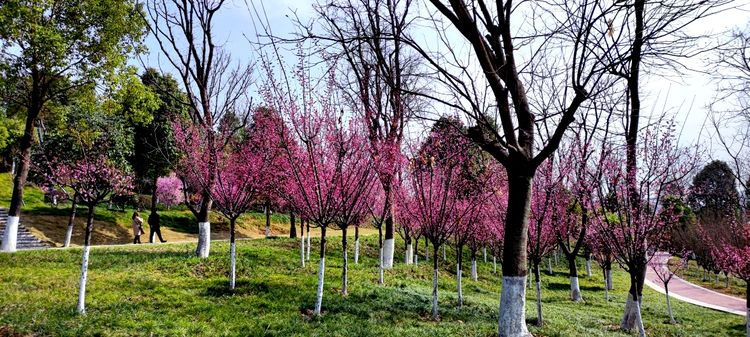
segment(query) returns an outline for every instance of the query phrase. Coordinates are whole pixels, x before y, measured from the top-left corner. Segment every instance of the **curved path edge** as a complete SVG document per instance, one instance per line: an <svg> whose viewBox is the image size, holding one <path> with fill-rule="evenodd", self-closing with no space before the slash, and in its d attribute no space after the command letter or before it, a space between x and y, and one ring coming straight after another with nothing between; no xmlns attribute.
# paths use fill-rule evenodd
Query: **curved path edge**
<svg viewBox="0 0 750 337"><path fill-rule="evenodd" d="M669 284L670 288L669 296L675 299L695 305L733 314L743 316L747 316L746 300L741 298L731 296L714 291L691 283L675 275ZM654 271L649 266L646 276L645 285L661 294L665 294L665 291ZM660 256L654 256L655 259L662 258L665 262L669 255L665 259Z"/></svg>

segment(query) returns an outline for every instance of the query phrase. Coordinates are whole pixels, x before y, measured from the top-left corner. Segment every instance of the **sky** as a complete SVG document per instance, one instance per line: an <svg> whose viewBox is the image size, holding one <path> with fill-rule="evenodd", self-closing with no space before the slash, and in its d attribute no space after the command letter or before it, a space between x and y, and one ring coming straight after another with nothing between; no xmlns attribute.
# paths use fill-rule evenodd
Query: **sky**
<svg viewBox="0 0 750 337"><path fill-rule="evenodd" d="M707 106L712 100L715 94L716 83L712 81L709 75L696 72L689 72L684 76L649 76L649 70L644 68L642 102L644 115L659 114L664 110L675 114L675 118L682 127L681 144L700 144L716 157L720 159L724 158L717 144L712 144L711 139L714 131L707 118ZM234 60L245 62L257 61L257 46L250 42L257 41L255 29L255 14L251 12L251 5L259 9L264 8L274 35L283 37L292 35L296 30L291 18L297 15L303 22L313 19L314 12L312 8L313 0L227 0L228 2L217 18L217 30L215 35ZM728 10L720 14L703 19L699 22L690 26L689 31L694 33L721 32L737 27L744 27L750 24L750 0L734 2L739 9ZM153 37L148 37L146 43L150 51L140 64L168 69L166 61ZM696 69L707 69L706 59L696 58L688 61L688 65ZM283 54L287 62L295 62L291 50ZM429 41L430 35L426 32L424 38Z"/></svg>

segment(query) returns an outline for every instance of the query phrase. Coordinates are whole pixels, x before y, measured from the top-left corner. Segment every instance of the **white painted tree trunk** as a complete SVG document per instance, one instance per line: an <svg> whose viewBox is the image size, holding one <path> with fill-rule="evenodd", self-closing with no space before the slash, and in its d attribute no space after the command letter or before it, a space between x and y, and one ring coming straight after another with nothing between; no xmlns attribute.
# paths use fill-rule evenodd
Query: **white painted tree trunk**
<svg viewBox="0 0 750 337"><path fill-rule="evenodd" d="M471 277L473 281L477 281L478 279L477 266L477 262L475 258L472 260Z"/></svg>
<svg viewBox="0 0 750 337"><path fill-rule="evenodd" d="M413 255L413 262L415 266L418 265L418 258L419 254L418 253L418 248ZM414 246L417 247L419 246Z"/></svg>
<svg viewBox="0 0 750 337"><path fill-rule="evenodd" d="M447 260L446 253L446 247L444 246L443 245L442 250L443 260L445 261Z"/></svg>
<svg viewBox="0 0 750 337"><path fill-rule="evenodd" d="M67 228L64 244L64 247L69 247L71 242L73 230L74 228L73 224L71 223Z"/></svg>
<svg viewBox="0 0 750 337"><path fill-rule="evenodd" d="M355 240L354 247L354 263L357 264L358 264L359 259L360 243L359 239L358 238Z"/></svg>
<svg viewBox="0 0 750 337"><path fill-rule="evenodd" d="M394 246L395 242L394 239L386 239L383 243L383 269L390 269L393 267L394 251Z"/></svg>
<svg viewBox="0 0 750 337"><path fill-rule="evenodd" d="M77 308L77 312L82 315L85 314L85 299L87 279L89 260L90 246L86 245L83 249L81 272L79 283L79 288Z"/></svg>
<svg viewBox="0 0 750 337"><path fill-rule="evenodd" d="M341 294L345 296L348 295L348 253L345 247L342 252L343 254L342 279L342 283Z"/></svg>
<svg viewBox="0 0 750 337"><path fill-rule="evenodd" d="M637 321L636 321L639 332L639 337L646 337L644 324L643 323L641 309L641 301L636 302L636 309Z"/></svg>
<svg viewBox="0 0 750 337"><path fill-rule="evenodd" d="M383 260L384 258L383 253L383 249L382 246L379 250L379 268L378 266L379 271L379 275L378 284L383 286L384 282L384 271Z"/></svg>
<svg viewBox="0 0 750 337"><path fill-rule="evenodd" d="M322 307L324 280L325 262L325 258L321 258L319 264L318 279L316 295L316 299L314 311L314 315L320 316Z"/></svg>
<svg viewBox="0 0 750 337"><path fill-rule="evenodd" d="M500 298L499 333L499 337L532 337L526 326L525 311L526 276L503 276L502 281L502 286Z"/></svg>
<svg viewBox="0 0 750 337"><path fill-rule="evenodd" d="M612 271L611 269L607 269L606 274L608 275L606 276L607 288L609 290L613 290Z"/></svg>
<svg viewBox="0 0 750 337"><path fill-rule="evenodd" d="M310 261L311 240L310 235L309 229L308 228L307 235L307 239L306 256L306 260L309 261Z"/></svg>
<svg viewBox="0 0 750 337"><path fill-rule="evenodd" d="M8 216L7 219L4 232L3 234L2 243L0 247L0 251L5 252L16 252L17 248L17 242L18 230L20 218L17 216Z"/></svg>
<svg viewBox="0 0 750 337"><path fill-rule="evenodd" d="M671 304L668 287L669 286L665 285L665 293L666 297L667 309L671 324L676 324L676 320L674 318L672 310Z"/></svg>
<svg viewBox="0 0 750 337"><path fill-rule="evenodd" d="M300 258L301 265L304 269L305 265L305 240L304 235L301 235L300 240Z"/></svg>
<svg viewBox="0 0 750 337"><path fill-rule="evenodd" d="M608 302L610 298L609 297L609 288L608 290L606 279L605 282L605 301L607 301Z"/></svg>
<svg viewBox="0 0 750 337"><path fill-rule="evenodd" d="M592 277L592 269L591 267L592 263L591 259L587 259L586 262L585 266L588 279Z"/></svg>
<svg viewBox="0 0 750 337"><path fill-rule="evenodd" d="M640 303L633 300L632 294L628 293L628 297L626 302L624 315L621 321L621 329L626 331L630 331L636 327L640 332L643 328L642 317L641 319ZM645 336L645 334L641 336Z"/></svg>
<svg viewBox="0 0 750 337"><path fill-rule="evenodd" d="M493 255L493 274L496 274L497 272L497 261L496 256Z"/></svg>
<svg viewBox="0 0 750 337"><path fill-rule="evenodd" d="M580 290L579 281L578 277L570 277L570 296L571 300L575 302L579 302L582 301L581 291Z"/></svg>
<svg viewBox="0 0 750 337"><path fill-rule="evenodd" d="M484 263L487 263L487 252L486 247L484 247L482 248L483 254L483 259Z"/></svg>
<svg viewBox="0 0 750 337"><path fill-rule="evenodd" d="M210 222L199 222L198 227L199 225L198 245L196 251L196 255L201 258L206 258L209 256L210 248Z"/></svg>
<svg viewBox="0 0 750 337"><path fill-rule="evenodd" d="M406 247L404 263L408 265L411 264L412 264L413 258L413 246L410 242Z"/></svg>
<svg viewBox="0 0 750 337"><path fill-rule="evenodd" d="M543 324L542 301L541 303L541 283L539 279L537 279L535 283L536 283L536 296L537 318L537 326L541 327Z"/></svg>
<svg viewBox="0 0 750 337"><path fill-rule="evenodd" d="M457 272L456 271L457 290L458 302L458 306L461 307L463 303L462 282L462 272L460 264L457 264L456 268Z"/></svg>
<svg viewBox="0 0 750 337"><path fill-rule="evenodd" d="M553 273L552 258L550 258L552 257L548 258L548 270L550 275L554 274Z"/></svg>
<svg viewBox="0 0 750 337"><path fill-rule="evenodd" d="M230 290L234 290L235 288L236 272L236 247L234 242L231 242L230 245Z"/></svg>
<svg viewBox="0 0 750 337"><path fill-rule="evenodd" d="M434 269L433 272L433 278L432 301L432 316L433 320L438 320L439 318L438 307L438 269Z"/></svg>

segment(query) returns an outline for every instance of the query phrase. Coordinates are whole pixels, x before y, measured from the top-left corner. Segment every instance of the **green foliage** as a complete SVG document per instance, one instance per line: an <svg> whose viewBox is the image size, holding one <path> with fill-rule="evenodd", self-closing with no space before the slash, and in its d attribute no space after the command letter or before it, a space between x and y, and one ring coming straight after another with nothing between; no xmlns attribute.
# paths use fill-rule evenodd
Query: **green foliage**
<svg viewBox="0 0 750 337"><path fill-rule="evenodd" d="M0 323L13 331L38 335L71 336L123 335L158 336L491 336L496 334L498 299L501 279L499 274L492 274L492 264L479 263L479 282L464 278L465 305L459 309L456 304L454 252L449 250L449 261L440 264L439 296L442 316L439 322L429 320L432 266L421 258L418 266L397 265L386 273L386 286L377 286L377 236L364 236L362 241L360 265L349 263L349 297L339 296L341 259L341 245L335 236L329 242L322 318L313 318L309 315L314 302L317 260L302 268L298 262L299 241L288 239L240 241L237 246L237 290L228 291L228 243L215 241L213 255L206 260L193 257L194 244L177 244L110 247L94 247L91 252L87 297L88 311L86 317L74 314L80 265L80 249L23 252L0 255L0 285ZM534 291L527 292L527 316L530 330L536 336L632 336L617 330L626 297L628 275L620 270L615 270L612 302L603 301L602 276L580 279L586 302L574 303L569 300L569 282L564 264L559 264L554 275L542 275L542 289L545 327L534 327ZM744 318L675 301L671 305L680 324L668 324L664 296L646 288L642 307L647 335L655 337L680 336L730 336L744 334ZM320 241L313 237L314 251Z"/></svg>
<svg viewBox="0 0 750 337"><path fill-rule="evenodd" d="M143 85L156 95L157 103L156 107L150 111L150 119L148 123L134 123L134 151L130 159L137 177L138 184L141 189L145 186L152 188L154 178L168 174L173 163L177 161L179 155L179 151L174 140L172 123L187 116L186 96L179 87L177 81L169 75L162 74L150 67L141 76L140 80Z"/></svg>
<svg viewBox="0 0 750 337"><path fill-rule="evenodd" d="M18 141L23 134L24 121L18 118L10 117L0 114L0 156L8 155L12 150L13 147Z"/></svg>
<svg viewBox="0 0 750 337"><path fill-rule="evenodd" d="M64 0L50 1L6 0L0 3L0 43L3 47L6 62L25 76L33 76L32 71L40 72L43 76L60 77L70 77L77 81L89 82L103 77L126 62L128 55L136 48L140 48L139 44L146 31L142 7L137 1L127 0Z"/></svg>
<svg viewBox="0 0 750 337"><path fill-rule="evenodd" d="M690 193L688 197L688 202L690 206L699 218L707 217L714 218L722 218L734 216L738 210L739 204L739 195L736 188L736 182L735 175L731 168L723 161L715 160L705 166L693 179Z"/></svg>

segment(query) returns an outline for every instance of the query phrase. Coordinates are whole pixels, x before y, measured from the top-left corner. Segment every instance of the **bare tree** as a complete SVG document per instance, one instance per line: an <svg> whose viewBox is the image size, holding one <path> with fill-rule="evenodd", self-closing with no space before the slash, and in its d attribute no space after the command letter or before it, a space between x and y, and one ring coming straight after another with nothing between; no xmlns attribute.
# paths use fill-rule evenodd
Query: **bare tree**
<svg viewBox="0 0 750 337"><path fill-rule="evenodd" d="M637 178L638 167L637 156L638 135L641 131L642 107L641 103L642 71L647 68L650 74L671 73L679 76L692 68L684 61L712 49L699 46L698 41L709 36L698 34L692 34L685 28L703 18L726 10L730 0L680 0L658 1L634 0L618 2L616 14L609 22L610 35L619 36L616 48L619 52L610 54L617 58L612 60L611 73L622 79L626 85L626 94L624 120L627 172L626 179L629 200L628 205L635 208L631 211L638 215L643 204L640 200ZM636 269L631 275L631 285L624 315L620 325L623 330L630 330L642 326L639 308L641 295L648 261L646 255L632 261L632 267Z"/></svg>
<svg viewBox="0 0 750 337"><path fill-rule="evenodd" d="M177 73L187 94L185 103L188 107L191 124L199 129L200 136L204 137L209 155L205 164L207 171L205 179L200 185L193 187L201 197L197 205L187 204L197 219L199 230L198 245L195 254L201 257L208 257L210 249L210 229L209 214L212 204L209 192L216 180L217 151L225 146L225 140L238 130L244 128L251 110L247 95L252 79L251 64L234 63L229 54L218 45L214 33L214 21L225 2L224 0L148 0L149 28L168 62ZM218 125L226 116L236 115L240 123L223 130L219 134ZM194 170L194 167L183 167L183 170Z"/></svg>
<svg viewBox="0 0 750 337"><path fill-rule="evenodd" d="M517 4L510 1L450 1L430 0L431 8L420 16L420 24L431 29L430 42L426 42L416 35L406 35L402 41L417 53L432 75L431 82L436 89L426 93L417 93L448 109L460 112L473 127L465 134L504 166L507 172L509 188L503 251L503 283L500 308L499 336L530 336L525 323L525 288L527 273L527 233L532 180L538 167L555 152L567 130L586 100L597 96L611 84L607 69L617 56L609 55L614 45L608 35L608 19L618 8L603 1L583 1L521 2Z"/></svg>

